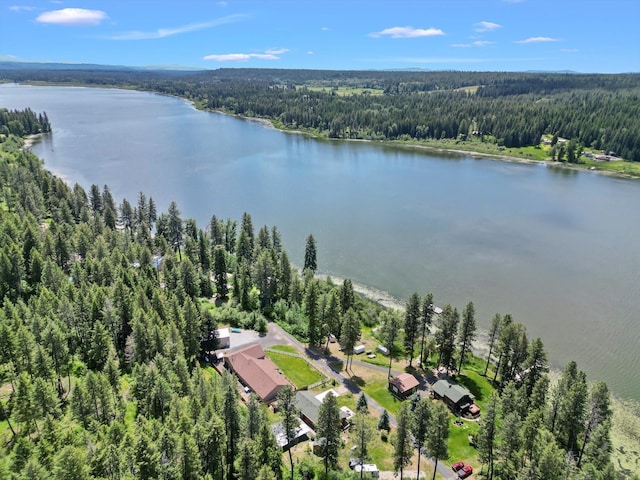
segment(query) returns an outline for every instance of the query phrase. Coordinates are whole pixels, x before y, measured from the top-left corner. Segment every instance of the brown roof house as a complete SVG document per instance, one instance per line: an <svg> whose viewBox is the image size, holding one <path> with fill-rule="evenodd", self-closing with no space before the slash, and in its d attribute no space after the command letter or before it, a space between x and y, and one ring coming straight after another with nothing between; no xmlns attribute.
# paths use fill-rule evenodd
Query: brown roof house
<svg viewBox="0 0 640 480"><path fill-rule="evenodd" d="M414 393L419 385L419 381L412 375L408 373L404 373L389 379L389 390L394 394L402 399L406 399Z"/></svg>
<svg viewBox="0 0 640 480"><path fill-rule="evenodd" d="M262 347L258 344L252 344L244 348L235 352L231 353L226 356L226 364L238 377L241 383L248 387L255 392L262 401L268 403L274 400L279 390L285 386L290 384L270 359L266 357Z"/></svg>

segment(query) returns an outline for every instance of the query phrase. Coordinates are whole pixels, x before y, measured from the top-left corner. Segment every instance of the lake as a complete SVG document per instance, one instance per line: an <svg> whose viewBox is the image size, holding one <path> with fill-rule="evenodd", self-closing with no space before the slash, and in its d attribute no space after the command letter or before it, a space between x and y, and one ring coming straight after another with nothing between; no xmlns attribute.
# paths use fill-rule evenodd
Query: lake
<svg viewBox="0 0 640 480"><path fill-rule="evenodd" d="M461 310L470 299L475 303L479 327L487 328L494 313L511 313L515 320L526 324L530 338L541 337L554 367L561 368L573 358L592 380L605 380L618 396L640 399L640 181L606 177L593 172L564 170L540 164L531 165L390 147L364 142L319 141L306 136L276 131L256 122L196 110L184 100L142 92L86 88L20 86L9 84L0 86L0 107L46 110L54 132L32 148L50 170L72 183L109 185L116 200L136 201L139 190L153 197L160 211L165 211L171 199L177 201L184 218L193 217L204 228L212 215L240 220L244 210L252 215L254 227L277 225L293 263L302 264L306 236L312 232L317 241L319 270L384 291L403 301L413 292L433 292L437 305L450 303Z"/></svg>

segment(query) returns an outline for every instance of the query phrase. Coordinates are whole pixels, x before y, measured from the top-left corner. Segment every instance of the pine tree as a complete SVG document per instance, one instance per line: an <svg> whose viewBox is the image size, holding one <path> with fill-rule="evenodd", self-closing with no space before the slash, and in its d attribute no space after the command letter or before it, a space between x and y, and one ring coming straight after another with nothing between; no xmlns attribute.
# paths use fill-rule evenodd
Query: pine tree
<svg viewBox="0 0 640 480"><path fill-rule="evenodd" d="M404 345L409 361L409 367L411 367L415 348L415 344L418 338L420 323L420 299L417 293L413 293L410 297L406 305L405 319L404 322Z"/></svg>
<svg viewBox="0 0 640 480"><path fill-rule="evenodd" d="M435 460L435 463L433 479L435 480L438 462L439 459L444 459L448 458L449 417L449 412L446 406L441 402L436 402L431 409L431 425L427 434L426 449Z"/></svg>
<svg viewBox="0 0 640 480"><path fill-rule="evenodd" d="M306 240L305 254L304 261L304 266L303 270L308 269L316 273L317 267L317 256L316 243L314 238L311 233Z"/></svg>
<svg viewBox="0 0 640 480"><path fill-rule="evenodd" d="M334 468L337 466L339 450L341 446L341 430L340 409L336 397L330 393L325 396L319 408L318 416L317 433L317 439L322 442L320 448L320 456L323 460L325 468L325 475L327 475L329 468Z"/></svg>
<svg viewBox="0 0 640 480"><path fill-rule="evenodd" d="M459 329L458 341L460 345L460 360L458 368L458 373L461 374L464 361L466 350L471 346L471 344L476 337L476 332L475 309L473 302L469 302L463 311Z"/></svg>
<svg viewBox="0 0 640 480"><path fill-rule="evenodd" d="M412 415L407 402L404 402L401 407L397 420L397 428L394 443L394 472L400 472L400 480L403 479L403 469L410 464L413 453L411 434L411 417Z"/></svg>

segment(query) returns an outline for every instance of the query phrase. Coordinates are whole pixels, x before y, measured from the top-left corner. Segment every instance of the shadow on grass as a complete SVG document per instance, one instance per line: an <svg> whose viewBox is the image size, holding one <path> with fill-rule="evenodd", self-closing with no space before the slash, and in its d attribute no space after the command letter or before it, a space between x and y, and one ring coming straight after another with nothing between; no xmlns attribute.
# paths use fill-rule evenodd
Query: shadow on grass
<svg viewBox="0 0 640 480"><path fill-rule="evenodd" d="M456 378L456 381L468 389L474 396L476 401L481 401L485 398L481 388L475 380L464 375L461 375Z"/></svg>
<svg viewBox="0 0 640 480"><path fill-rule="evenodd" d="M351 381L360 388L362 388L366 385L366 381L362 378L356 375L352 375L350 378Z"/></svg>
<svg viewBox="0 0 640 480"><path fill-rule="evenodd" d="M344 366L344 362L340 360L337 360L333 361L328 361L327 364L333 371L337 373L341 373L343 370Z"/></svg>

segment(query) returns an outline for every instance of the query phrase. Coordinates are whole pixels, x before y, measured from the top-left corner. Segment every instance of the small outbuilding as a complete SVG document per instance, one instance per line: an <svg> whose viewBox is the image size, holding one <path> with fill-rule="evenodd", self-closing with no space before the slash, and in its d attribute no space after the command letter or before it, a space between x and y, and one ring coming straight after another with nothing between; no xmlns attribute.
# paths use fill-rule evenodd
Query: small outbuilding
<svg viewBox="0 0 640 480"><path fill-rule="evenodd" d="M414 393L419 385L419 381L411 374L407 373L403 373L389 380L389 390L395 395L402 399L406 399Z"/></svg>
<svg viewBox="0 0 640 480"><path fill-rule="evenodd" d="M217 347L221 349L228 348L230 347L230 328L220 328L215 331L215 334L217 342Z"/></svg>
<svg viewBox="0 0 640 480"><path fill-rule="evenodd" d="M389 349L386 347L382 345L378 345L377 348L378 351L383 354L388 356L389 354Z"/></svg>
<svg viewBox="0 0 640 480"><path fill-rule="evenodd" d="M379 470L376 464L358 464L354 466L354 471L359 473L362 472L368 475L369 478L379 478Z"/></svg>
<svg viewBox="0 0 640 480"><path fill-rule="evenodd" d="M361 354L365 352L365 346L361 344L362 345L355 346L353 349L353 353L356 354Z"/></svg>

